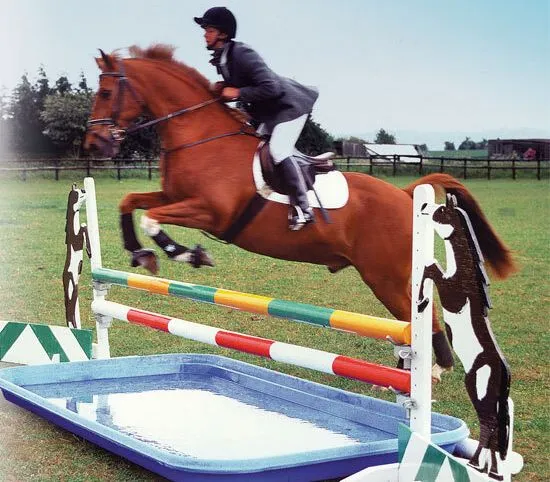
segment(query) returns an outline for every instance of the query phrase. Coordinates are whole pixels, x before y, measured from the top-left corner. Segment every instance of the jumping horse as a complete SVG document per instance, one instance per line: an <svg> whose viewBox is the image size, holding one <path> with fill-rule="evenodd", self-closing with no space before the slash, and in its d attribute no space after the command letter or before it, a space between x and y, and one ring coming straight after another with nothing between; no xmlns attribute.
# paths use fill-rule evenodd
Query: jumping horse
<svg viewBox="0 0 550 482"><path fill-rule="evenodd" d="M132 254L132 266L140 265L154 273L158 270L155 255L140 244L135 233L132 212L137 209L146 210L140 224L172 260L191 262L195 266L212 263L206 252L178 244L161 229L162 224L178 225L201 230L221 239L247 208L257 191L253 180L252 161L260 141L235 112L216 98L207 79L192 68L173 59L173 47L154 45L145 50L132 46L129 59L103 53L96 60L101 72L84 144L85 148L98 150L105 158L116 155L124 136L146 126L155 125L161 140L160 176L161 191L127 194L120 204L121 224L125 248ZM375 295L397 319L409 321L411 317L411 299L412 193L416 185L427 183L440 186L454 195L472 220L484 255L497 277L505 278L515 269L511 254L489 224L476 201L465 187L450 175L430 174L402 189L362 173L344 173L350 196L344 207L330 210L331 223L323 222L316 208L317 222L298 232L289 232L287 225L287 206L269 201L231 242L246 250L280 259L324 265L333 273L353 265ZM439 370L452 368L453 358L447 341L436 317L434 317L434 353ZM138 126L134 122L145 114L154 119Z"/></svg>
<svg viewBox="0 0 550 482"><path fill-rule="evenodd" d="M425 309L428 301L423 294L425 280L431 279L438 291L448 337L465 370L465 387L479 419L480 433L478 446L469 462L471 466L497 480L503 480L499 467L498 453L502 461L506 459L509 444L510 418L508 402L511 378L510 369L495 339L488 317L488 310L491 306L488 290L489 281L484 268L484 260L474 229L467 213L457 206L457 199L448 193L446 204L436 208L432 215L435 230L444 241L446 253L446 271L435 262L425 267L419 291L419 311Z"/></svg>

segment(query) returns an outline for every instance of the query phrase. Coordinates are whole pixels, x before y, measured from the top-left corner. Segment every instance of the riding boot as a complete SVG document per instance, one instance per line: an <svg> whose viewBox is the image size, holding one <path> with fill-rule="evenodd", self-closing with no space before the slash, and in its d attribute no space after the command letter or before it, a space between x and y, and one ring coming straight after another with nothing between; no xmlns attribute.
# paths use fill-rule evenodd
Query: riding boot
<svg viewBox="0 0 550 482"><path fill-rule="evenodd" d="M285 183L289 190L289 196L293 205L292 212L289 216L289 226L291 230L295 231L299 230L308 223L314 222L314 216L312 208L309 205L307 194L307 186L300 168L296 160L291 157L289 157L280 162L281 169Z"/></svg>

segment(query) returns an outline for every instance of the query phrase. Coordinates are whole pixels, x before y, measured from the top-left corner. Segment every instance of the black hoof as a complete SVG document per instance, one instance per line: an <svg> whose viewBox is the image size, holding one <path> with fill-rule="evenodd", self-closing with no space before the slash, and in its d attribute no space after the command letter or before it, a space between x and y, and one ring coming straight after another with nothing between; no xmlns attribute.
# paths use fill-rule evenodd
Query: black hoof
<svg viewBox="0 0 550 482"><path fill-rule="evenodd" d="M142 267L151 273L155 275L159 272L159 267L158 258L153 250L149 249L140 249L132 252L131 261L131 267Z"/></svg>
<svg viewBox="0 0 550 482"><path fill-rule="evenodd" d="M202 266L209 266L213 267L214 263L212 259L208 254L202 247L201 245L196 245L193 249L189 250L191 255L189 262L194 268L199 268Z"/></svg>

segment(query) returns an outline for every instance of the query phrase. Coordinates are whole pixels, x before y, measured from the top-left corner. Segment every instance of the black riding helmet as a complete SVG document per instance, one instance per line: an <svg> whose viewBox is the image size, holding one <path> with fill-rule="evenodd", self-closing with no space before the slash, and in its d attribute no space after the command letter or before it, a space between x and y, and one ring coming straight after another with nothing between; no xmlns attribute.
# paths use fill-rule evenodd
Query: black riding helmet
<svg viewBox="0 0 550 482"><path fill-rule="evenodd" d="M229 39L233 39L236 35L237 24L234 16L230 10L225 7L212 7L206 11L202 17L194 17L194 21L203 28L210 26L216 28L227 35Z"/></svg>

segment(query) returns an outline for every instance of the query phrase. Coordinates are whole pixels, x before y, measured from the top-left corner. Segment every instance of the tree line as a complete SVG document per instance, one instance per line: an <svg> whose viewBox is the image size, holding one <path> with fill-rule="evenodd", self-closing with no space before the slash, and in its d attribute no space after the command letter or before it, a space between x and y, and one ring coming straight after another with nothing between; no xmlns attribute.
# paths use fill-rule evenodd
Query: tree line
<svg viewBox="0 0 550 482"><path fill-rule="evenodd" d="M9 154L21 158L80 157L87 123L91 111L94 94L88 85L86 77L81 72L78 85L73 85L66 76L61 76L51 84L44 68L40 66L35 83L30 81L28 74L24 74L20 81L10 94L4 88L0 92L0 156ZM122 143L120 152L117 157L123 159L148 159L157 157L160 153L160 142L155 129L151 127L140 130L130 136ZM332 149L333 137L310 117L307 121L301 136L297 143L297 148L308 154L315 154Z"/></svg>
<svg viewBox="0 0 550 482"><path fill-rule="evenodd" d="M55 82L51 83L42 65L38 70L36 81L30 82L28 74L24 74L20 81L10 94L4 89L0 90L0 156L9 154L20 158L29 157L80 157L87 121L91 111L94 94L88 85L86 77L81 73L77 84L73 85L66 76L60 76ZM316 154L333 149L335 141L346 141L366 144L365 140L352 136L345 138L335 138L310 116L296 145L298 149L308 154ZM118 158L148 159L158 157L160 151L160 142L155 129L151 127L137 132L127 138L122 144ZM382 128L377 133L373 142L377 144L397 144L396 136ZM471 149L487 149L487 139L476 143L468 137L459 145L458 150ZM445 150L455 150L454 142L445 142ZM427 152L427 145L421 144L420 151Z"/></svg>

